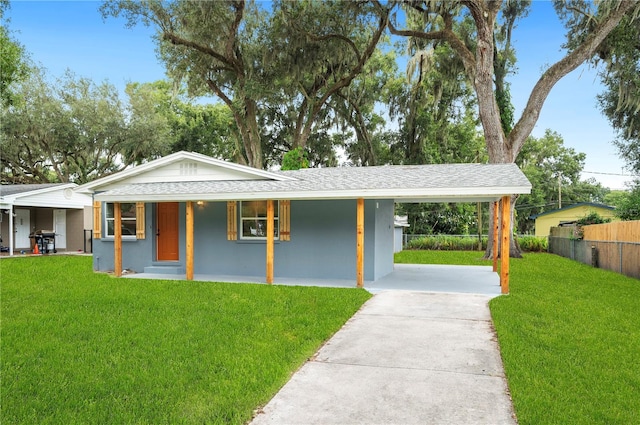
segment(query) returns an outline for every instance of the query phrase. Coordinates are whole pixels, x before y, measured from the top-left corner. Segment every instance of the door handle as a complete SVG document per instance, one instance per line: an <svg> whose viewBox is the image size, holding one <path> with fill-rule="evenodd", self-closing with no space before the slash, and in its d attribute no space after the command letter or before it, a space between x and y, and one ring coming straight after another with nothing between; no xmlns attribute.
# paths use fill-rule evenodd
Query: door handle
<svg viewBox="0 0 640 425"><path fill-rule="evenodd" d="M160 236L160 231L158 228L157 231L156 236Z"/></svg>

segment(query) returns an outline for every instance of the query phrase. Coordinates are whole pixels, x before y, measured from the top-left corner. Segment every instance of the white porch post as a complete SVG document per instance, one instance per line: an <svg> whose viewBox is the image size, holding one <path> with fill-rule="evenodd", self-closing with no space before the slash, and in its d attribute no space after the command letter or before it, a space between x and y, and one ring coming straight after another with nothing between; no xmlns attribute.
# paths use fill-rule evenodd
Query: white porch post
<svg viewBox="0 0 640 425"><path fill-rule="evenodd" d="M11 205L9 209L9 256L13 256L14 254L14 244L15 236L14 225L14 221L13 217L14 213L13 205Z"/></svg>

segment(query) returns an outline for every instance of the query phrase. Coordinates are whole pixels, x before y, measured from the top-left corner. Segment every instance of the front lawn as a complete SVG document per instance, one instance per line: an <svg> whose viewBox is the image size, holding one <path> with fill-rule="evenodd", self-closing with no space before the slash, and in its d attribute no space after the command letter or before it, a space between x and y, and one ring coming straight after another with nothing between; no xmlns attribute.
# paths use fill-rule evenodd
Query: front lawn
<svg viewBox="0 0 640 425"><path fill-rule="evenodd" d="M0 260L1 302L1 416L3 424L142 423L244 423L250 419L255 408L266 403L288 379L293 372L354 314L370 296L365 290L199 282L120 279L91 272L91 257L52 256Z"/></svg>
<svg viewBox="0 0 640 425"><path fill-rule="evenodd" d="M640 280L598 269L551 254L525 254L524 258L510 260L510 295L493 298L490 305L516 414L521 425L532 424L640 424ZM406 251L396 255L397 262L488 265L492 263L479 260L483 253L459 252L436 252Z"/></svg>

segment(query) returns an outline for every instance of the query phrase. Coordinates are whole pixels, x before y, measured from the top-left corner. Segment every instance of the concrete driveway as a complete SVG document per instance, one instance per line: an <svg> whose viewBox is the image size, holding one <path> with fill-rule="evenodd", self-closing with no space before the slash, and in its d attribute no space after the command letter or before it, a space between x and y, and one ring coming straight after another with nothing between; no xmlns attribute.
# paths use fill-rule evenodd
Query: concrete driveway
<svg viewBox="0 0 640 425"><path fill-rule="evenodd" d="M492 295L394 291L382 291L366 303L292 378L256 416L251 424L516 424L487 304Z"/></svg>

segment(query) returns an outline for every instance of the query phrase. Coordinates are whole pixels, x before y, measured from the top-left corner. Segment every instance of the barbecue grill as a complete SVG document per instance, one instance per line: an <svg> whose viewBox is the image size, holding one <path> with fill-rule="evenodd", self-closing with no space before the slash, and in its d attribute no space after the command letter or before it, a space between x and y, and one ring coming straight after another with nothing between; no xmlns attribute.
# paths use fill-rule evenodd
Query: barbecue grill
<svg viewBox="0 0 640 425"><path fill-rule="evenodd" d="M44 254L51 252L56 253L57 251L55 247L55 232L52 230L38 230L29 235L29 238L33 238L35 242L38 246L39 251Z"/></svg>

